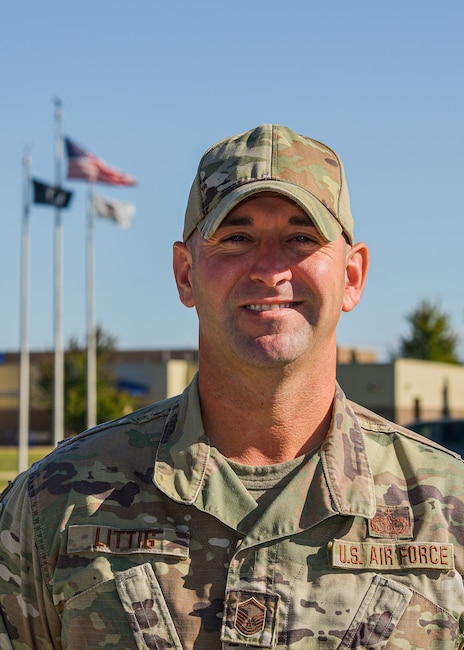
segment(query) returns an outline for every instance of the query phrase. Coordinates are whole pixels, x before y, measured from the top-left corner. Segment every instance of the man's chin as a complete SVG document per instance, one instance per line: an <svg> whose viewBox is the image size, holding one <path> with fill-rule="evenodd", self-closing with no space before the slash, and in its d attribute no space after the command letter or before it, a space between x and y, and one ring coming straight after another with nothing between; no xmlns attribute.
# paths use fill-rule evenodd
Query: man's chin
<svg viewBox="0 0 464 650"><path fill-rule="evenodd" d="M243 361L249 365L254 365L258 367L284 367L297 361L308 351L308 344L302 345L302 342L293 336L285 335L267 335L251 340L245 341L241 341L237 351L240 350L239 355Z"/></svg>

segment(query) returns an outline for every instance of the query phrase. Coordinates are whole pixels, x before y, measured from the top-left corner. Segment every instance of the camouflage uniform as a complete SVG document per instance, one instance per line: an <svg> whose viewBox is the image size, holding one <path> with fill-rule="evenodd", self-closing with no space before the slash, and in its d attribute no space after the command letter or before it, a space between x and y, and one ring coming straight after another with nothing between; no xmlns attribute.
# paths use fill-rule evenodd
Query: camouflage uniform
<svg viewBox="0 0 464 650"><path fill-rule="evenodd" d="M222 456L210 446L202 428L196 379L182 396L157 404L68 440L9 487L2 497L0 589L1 613L0 647L27 650L32 648L204 650L254 647L287 649L384 648L388 650L445 650L461 647L463 636L464 467L459 457L348 402L337 386L331 428L320 450L314 453L261 515L256 516L256 504Z"/></svg>

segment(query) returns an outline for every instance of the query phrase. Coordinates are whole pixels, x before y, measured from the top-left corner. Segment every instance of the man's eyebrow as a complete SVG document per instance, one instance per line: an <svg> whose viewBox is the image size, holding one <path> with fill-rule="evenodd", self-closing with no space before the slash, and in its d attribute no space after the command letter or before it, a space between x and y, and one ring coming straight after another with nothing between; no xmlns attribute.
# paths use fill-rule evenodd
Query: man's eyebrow
<svg viewBox="0 0 464 650"><path fill-rule="evenodd" d="M305 226L309 227L314 226L314 223L310 217L307 214L303 215L297 215L289 218L289 225L300 226Z"/></svg>
<svg viewBox="0 0 464 650"><path fill-rule="evenodd" d="M224 220L219 224L218 228L229 226L242 226L253 225L253 219L248 216L226 216Z"/></svg>
<svg viewBox="0 0 464 650"><path fill-rule="evenodd" d="M230 226L253 226L253 218L250 216L240 215L242 216L227 216L220 224L218 228ZM296 215L289 218L288 223L290 225L295 226L314 227L314 223L308 215Z"/></svg>

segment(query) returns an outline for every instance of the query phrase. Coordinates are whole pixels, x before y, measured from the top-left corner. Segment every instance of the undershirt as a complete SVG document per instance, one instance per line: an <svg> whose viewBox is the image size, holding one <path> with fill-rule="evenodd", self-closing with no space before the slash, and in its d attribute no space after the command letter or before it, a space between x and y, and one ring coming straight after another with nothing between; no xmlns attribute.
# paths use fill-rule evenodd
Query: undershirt
<svg viewBox="0 0 464 650"><path fill-rule="evenodd" d="M252 466L239 463L226 459L226 461L242 483L245 488L255 500L258 506L258 513L255 511L255 515L265 511L267 507L274 499L277 493L281 491L299 471L302 466L311 458L315 451L314 449L310 453L282 463L273 464L262 466Z"/></svg>

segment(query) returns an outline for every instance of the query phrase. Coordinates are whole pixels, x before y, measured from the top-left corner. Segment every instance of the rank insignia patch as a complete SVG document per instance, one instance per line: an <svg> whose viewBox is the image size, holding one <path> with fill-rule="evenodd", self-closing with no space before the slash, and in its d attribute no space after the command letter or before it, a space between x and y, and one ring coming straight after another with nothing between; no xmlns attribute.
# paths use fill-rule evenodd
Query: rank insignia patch
<svg viewBox="0 0 464 650"><path fill-rule="evenodd" d="M276 645L278 621L278 610L280 597L277 593L248 590L232 590L227 591L224 606L224 613L221 631L221 641L231 645L250 645L263 648L272 648Z"/></svg>
<svg viewBox="0 0 464 650"><path fill-rule="evenodd" d="M234 625L239 632L247 636L252 636L261 632L264 628L265 621L266 607L261 604L253 597L243 602L239 602L237 605Z"/></svg>

